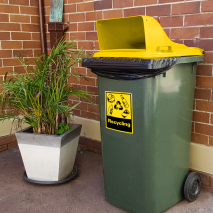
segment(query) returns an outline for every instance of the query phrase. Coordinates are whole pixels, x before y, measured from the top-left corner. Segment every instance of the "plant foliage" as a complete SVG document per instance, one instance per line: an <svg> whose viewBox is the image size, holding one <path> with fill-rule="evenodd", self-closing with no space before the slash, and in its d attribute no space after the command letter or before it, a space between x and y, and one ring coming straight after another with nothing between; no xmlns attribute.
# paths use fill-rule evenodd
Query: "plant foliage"
<svg viewBox="0 0 213 213"><path fill-rule="evenodd" d="M20 57L19 58L25 70L25 74L14 73L14 75L9 79L6 73L4 80L0 82L2 88L1 91L0 98L2 109L6 111L0 117L0 122L9 119L16 120L27 123L33 127L34 133L45 134L50 134L52 135L61 133L60 129L65 129L70 118L71 112L79 103L72 106L69 105L69 97L72 95L81 97L91 102L89 98L89 92L73 87L69 79L83 77L70 71L71 68L74 69L75 65L81 62L81 57L83 54L83 49L77 50L72 41L67 43L64 38L59 41L57 46L51 50L49 55L44 54L38 55L38 59L34 59L36 66L32 66L32 64ZM9 107L19 112L19 117L12 111L9 112L5 109Z"/></svg>

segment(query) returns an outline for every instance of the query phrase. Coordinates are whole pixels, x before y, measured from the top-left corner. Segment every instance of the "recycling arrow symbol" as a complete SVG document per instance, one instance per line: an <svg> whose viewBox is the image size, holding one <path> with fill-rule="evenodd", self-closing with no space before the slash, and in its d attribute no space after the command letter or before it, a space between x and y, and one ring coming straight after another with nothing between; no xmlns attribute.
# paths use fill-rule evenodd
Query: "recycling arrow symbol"
<svg viewBox="0 0 213 213"><path fill-rule="evenodd" d="M114 109L119 110L123 110L123 106L122 106L120 101L117 101L115 105L114 104Z"/></svg>

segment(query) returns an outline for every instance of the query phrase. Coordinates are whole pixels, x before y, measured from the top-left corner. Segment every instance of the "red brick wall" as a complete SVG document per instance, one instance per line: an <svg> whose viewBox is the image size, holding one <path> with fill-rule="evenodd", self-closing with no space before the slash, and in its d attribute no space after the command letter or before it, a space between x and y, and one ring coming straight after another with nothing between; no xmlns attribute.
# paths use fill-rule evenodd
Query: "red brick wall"
<svg viewBox="0 0 213 213"><path fill-rule="evenodd" d="M10 71L14 71L19 73L23 73L23 69L20 65L20 63L16 57L18 55L22 54L22 55L30 58L35 56L35 52L40 52L40 41L38 9L37 0L0 0L0 77L2 78L6 72Z"/></svg>
<svg viewBox="0 0 213 213"><path fill-rule="evenodd" d="M39 21L37 0L0 0L0 79L3 79L6 72L14 71L18 73L23 73L24 70L16 56L21 54L26 57L31 58L36 57L35 52L40 53L40 38ZM17 145L14 135L9 135L4 137L0 137L0 151L12 148Z"/></svg>
<svg viewBox="0 0 213 213"><path fill-rule="evenodd" d="M14 148L18 146L16 138L14 134L10 134L12 135L1 136L0 139L0 152L5 151L5 150Z"/></svg>
<svg viewBox="0 0 213 213"><path fill-rule="evenodd" d="M213 96L212 92L213 84L212 68L213 60L213 4L211 0L207 1L187 0L107 0L91 2L82 0L64 0L64 22L69 23L69 29L66 34L69 39L80 39L76 42L79 48L85 45L86 52L94 52L99 49L96 32L96 27L95 22L99 19L103 19L141 15L146 15L155 17L160 23L170 38L177 42L186 44L188 46L202 47L205 51L205 58L204 62L200 63L198 67L193 120L192 129L192 142L203 144L207 146L213 146ZM81 86L89 91L94 92L93 99L98 105L97 78L89 69L78 67L77 72L85 74L90 78L89 82L81 80ZM75 115L91 119L99 120L98 108L94 108L88 103L84 101L75 111ZM46 20L48 20L50 0L46 0Z"/></svg>

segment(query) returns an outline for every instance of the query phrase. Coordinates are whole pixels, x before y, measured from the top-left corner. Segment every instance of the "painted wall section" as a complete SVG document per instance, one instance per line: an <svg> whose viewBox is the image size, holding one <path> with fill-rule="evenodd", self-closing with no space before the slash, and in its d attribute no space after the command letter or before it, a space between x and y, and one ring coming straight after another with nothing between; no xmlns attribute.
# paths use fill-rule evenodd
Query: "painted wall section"
<svg viewBox="0 0 213 213"><path fill-rule="evenodd" d="M11 120L7 120L3 122L0 122L0 137L3 136L13 134L17 131L21 130L21 128L16 128L16 126L14 125L12 125L12 121ZM23 124L22 126L22 130L23 129L29 126L28 124Z"/></svg>
<svg viewBox="0 0 213 213"><path fill-rule="evenodd" d="M213 175L213 163L212 165L213 159L213 148L211 147L206 147L208 146L192 143L191 142L190 160L190 168L194 170L200 171Z"/></svg>
<svg viewBox="0 0 213 213"><path fill-rule="evenodd" d="M73 122L78 124L82 124L81 136L82 136L96 140L101 141L100 128L100 122L95 120L92 120L88 119L75 116L73 120Z"/></svg>

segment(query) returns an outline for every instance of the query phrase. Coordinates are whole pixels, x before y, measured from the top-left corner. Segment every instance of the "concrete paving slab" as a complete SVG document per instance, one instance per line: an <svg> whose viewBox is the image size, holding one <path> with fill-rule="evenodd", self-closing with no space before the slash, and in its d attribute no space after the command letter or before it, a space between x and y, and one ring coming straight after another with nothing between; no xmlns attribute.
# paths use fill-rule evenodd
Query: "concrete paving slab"
<svg viewBox="0 0 213 213"><path fill-rule="evenodd" d="M202 190L201 193L196 201L192 202L189 202L185 200L182 201L178 204L172 208L168 211L165 213L213 213L213 194L209 192L205 191Z"/></svg>
<svg viewBox="0 0 213 213"><path fill-rule="evenodd" d="M79 169L79 176L74 180L65 184L54 186L42 186L29 183L23 180L24 167L22 161L18 148L10 150L4 152L0 152L0 213L54 213L108 213L124 213L125 211L119 209L110 204L105 200L104 193L102 159L100 155L88 152L84 152L82 155L78 154L76 160L76 164ZM191 203L183 201L168 211L167 213L213 213L213 194L202 190L200 197L195 202Z"/></svg>

